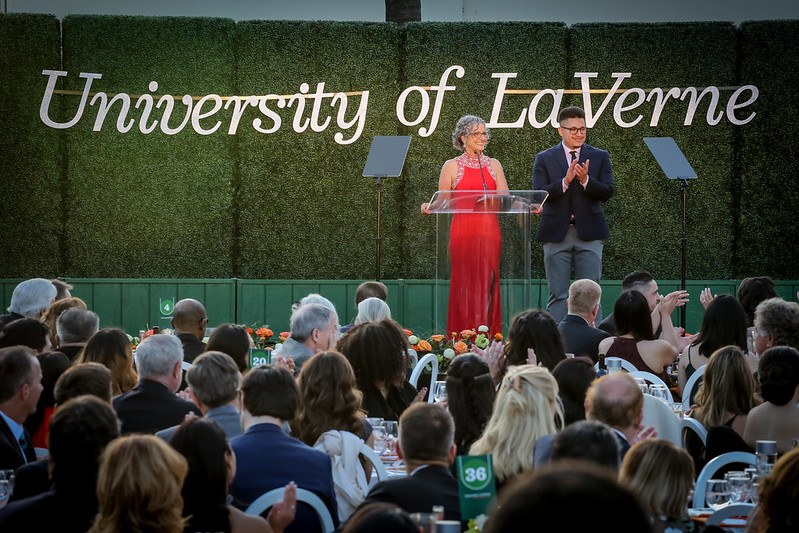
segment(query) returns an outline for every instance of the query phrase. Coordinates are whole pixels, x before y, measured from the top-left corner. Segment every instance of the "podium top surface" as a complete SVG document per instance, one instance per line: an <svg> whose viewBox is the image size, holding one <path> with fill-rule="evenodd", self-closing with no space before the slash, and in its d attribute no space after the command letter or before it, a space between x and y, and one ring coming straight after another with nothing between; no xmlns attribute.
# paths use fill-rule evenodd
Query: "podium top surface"
<svg viewBox="0 0 799 533"><path fill-rule="evenodd" d="M681 180L698 178L696 173L672 137L645 137L643 140L666 176L670 179L677 179Z"/></svg>
<svg viewBox="0 0 799 533"><path fill-rule="evenodd" d="M429 210L431 214L462 213L528 213L539 210L548 196L548 192L541 190L489 191L479 190L450 190L448 191L436 191L431 198Z"/></svg>
<svg viewBox="0 0 799 533"><path fill-rule="evenodd" d="M365 177L397 177L401 175L404 164L409 148L411 136L375 136L372 141L369 154L362 175Z"/></svg>

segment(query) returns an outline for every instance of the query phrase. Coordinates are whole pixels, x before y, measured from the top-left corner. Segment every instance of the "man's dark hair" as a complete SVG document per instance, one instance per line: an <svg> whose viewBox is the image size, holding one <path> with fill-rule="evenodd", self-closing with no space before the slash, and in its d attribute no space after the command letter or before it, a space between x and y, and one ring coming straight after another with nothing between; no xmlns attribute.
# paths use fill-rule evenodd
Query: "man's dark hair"
<svg viewBox="0 0 799 533"><path fill-rule="evenodd" d="M80 487L86 498L93 493L99 468L100 456L107 444L119 436L119 422L110 404L90 395L85 395L69 400L58 408L50 421L48 439L49 460L52 478L57 488L71 487Z"/></svg>
<svg viewBox="0 0 799 533"><path fill-rule="evenodd" d="M585 114L584 110L578 107L574 106L570 106L561 110L558 116L558 123L562 122L567 119L576 118L585 119Z"/></svg>
<svg viewBox="0 0 799 533"><path fill-rule="evenodd" d="M622 281L622 290L638 289L648 284L654 280L653 276L648 271L634 271L625 276Z"/></svg>
<svg viewBox="0 0 799 533"><path fill-rule="evenodd" d="M737 293L737 297L746 312L750 327L754 322L755 311L759 302L778 296L772 278L764 275L759 277L751 277L743 279L740 284Z"/></svg>
<svg viewBox="0 0 799 533"><path fill-rule="evenodd" d="M299 389L290 371L285 368L266 365L260 365L249 372L245 377L242 384L243 406L252 416L271 416L284 421L290 421L295 417L299 404Z"/></svg>
<svg viewBox="0 0 799 533"><path fill-rule="evenodd" d="M34 372L32 359L35 357L33 350L25 346L13 346L0 349L0 403L5 402L13 397L16 393L24 384L33 382L34 376Z"/></svg>
<svg viewBox="0 0 799 533"><path fill-rule="evenodd" d="M29 318L22 318L11 322L7 324L0 334L0 348L20 345L29 347L39 352L43 350L46 345L49 334L49 329L47 325L37 319Z"/></svg>
<svg viewBox="0 0 799 533"><path fill-rule="evenodd" d="M369 281L361 284L356 288L355 295L355 302L356 308L359 303L368 298L373 297L386 301L388 296L388 289L382 282L376 281Z"/></svg>
<svg viewBox="0 0 799 533"><path fill-rule="evenodd" d="M401 450L406 459L417 461L441 461L447 459L454 437L454 421L447 410L435 404L423 403L416 403L407 408L400 417L399 424L399 437Z"/></svg>
<svg viewBox="0 0 799 533"><path fill-rule="evenodd" d="M108 403L111 403L111 390L112 378L110 369L101 363L93 362L84 362L71 367L60 376L56 382L54 392L54 398L57 405L63 404L69 400L84 395L92 395Z"/></svg>
<svg viewBox="0 0 799 533"><path fill-rule="evenodd" d="M582 420L567 426L555 435L552 442L551 461L567 459L582 459L590 461L596 464L617 470L620 464L620 447L618 438L612 429L604 423L597 421Z"/></svg>

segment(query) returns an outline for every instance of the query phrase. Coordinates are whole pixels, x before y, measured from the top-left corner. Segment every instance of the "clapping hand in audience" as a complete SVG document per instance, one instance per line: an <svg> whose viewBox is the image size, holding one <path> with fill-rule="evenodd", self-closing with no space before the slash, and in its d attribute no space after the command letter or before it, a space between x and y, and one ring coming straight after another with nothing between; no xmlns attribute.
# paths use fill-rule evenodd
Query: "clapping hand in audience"
<svg viewBox="0 0 799 533"><path fill-rule="evenodd" d="M180 390L176 393L176 396L182 399L187 401L194 402L194 398L192 396L190 392L190 388L188 386L186 389Z"/></svg>
<svg viewBox="0 0 799 533"><path fill-rule="evenodd" d="M419 390L417 394L414 398L411 403L416 403L424 401L425 398L427 393L428 389L427 387L423 387L423 388Z"/></svg>
<svg viewBox="0 0 799 533"><path fill-rule="evenodd" d="M657 438L658 434L657 429L653 426L649 426L641 429L636 435L630 443L631 445L642 440L649 438Z"/></svg>
<svg viewBox="0 0 799 533"><path fill-rule="evenodd" d="M496 383L501 372L500 363L503 353L503 345L501 341L495 340L484 349L479 348L475 345L472 346L471 351L482 358L488 365L492 378Z"/></svg>
<svg viewBox="0 0 799 533"><path fill-rule="evenodd" d="M526 362L531 365L538 366L542 366L542 363L537 361L537 356L534 349L532 348L527 348L528 357L527 358Z"/></svg>
<svg viewBox="0 0 799 533"><path fill-rule="evenodd" d="M282 356L278 356L276 361L275 366L285 368L289 370L293 375L295 368L295 363L292 357L285 358Z"/></svg>
<svg viewBox="0 0 799 533"><path fill-rule="evenodd" d="M272 507L267 517L269 523L274 533L281 533L295 520L296 506L296 494L297 486L293 481L285 486L283 499Z"/></svg>
<svg viewBox="0 0 799 533"><path fill-rule="evenodd" d="M706 310L715 297L712 293L710 287L705 287L700 294L700 302L705 310Z"/></svg>

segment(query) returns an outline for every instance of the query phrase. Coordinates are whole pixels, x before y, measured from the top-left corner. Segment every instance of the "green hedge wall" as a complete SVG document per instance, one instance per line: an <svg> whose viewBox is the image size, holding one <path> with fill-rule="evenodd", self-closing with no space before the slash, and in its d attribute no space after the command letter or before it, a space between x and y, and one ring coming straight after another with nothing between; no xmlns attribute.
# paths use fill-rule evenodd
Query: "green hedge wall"
<svg viewBox="0 0 799 533"><path fill-rule="evenodd" d="M798 194L791 164L797 141L797 21L744 23L606 24L516 23L411 23L401 27L386 23L259 21L236 22L226 19L157 17L67 16L62 23L50 15L0 14L1 71L0 94L0 224L0 276L316 279L366 279L374 277L377 192L374 179L360 176L374 135L412 135L411 145L402 177L385 179L382 198L382 278L430 278L435 275L434 220L419 215L419 205L434 192L441 164L457 154L449 141L454 122L465 113L491 116L498 81L491 73L516 72L507 89L580 88L574 72L596 72L591 88L610 89L614 72L632 72L621 88L722 87L719 109L723 110L734 86L754 83L760 90L752 121L742 126L706 124L707 99L701 101L691 126L683 126L688 102L670 98L656 128L649 125L654 105L651 101L624 116L644 115L639 125L622 129L611 120L615 96L589 135L589 143L611 151L617 192L606 206L612 234L605 247L605 278L618 279L632 269L647 268L660 279L679 278L682 195L678 184L665 178L641 139L648 136L673 136L700 177L688 189L689 279L721 279L766 273L780 279L799 278L796 262L768 251L796 249L797 233L776 228L794 218ZM369 90L368 113L359 140L345 146L334 141L336 132L351 138L355 129L339 130L330 97L321 100L320 117L332 121L323 132L294 133L295 106L270 105L283 122L275 133L257 133L251 123L260 113L245 111L235 136L227 133L233 111L225 108L203 124L221 120L220 131L202 136L188 127L176 135L138 132L141 109L130 108L133 130L121 135L114 127L120 106L115 103L101 131L92 131L98 108L88 105L78 126L63 130L50 129L38 119L46 81L42 69L69 71L57 88L80 92L84 86L78 72L103 73L91 91L131 94L174 95L173 126L186 115L181 95L293 95L307 82L311 94L322 81L326 92ZM553 127L536 129L526 122L522 129L495 128L487 153L501 160L511 188L529 189L535 153L560 141ZM454 64L465 68L462 79L450 74L436 131L425 138L418 129L430 127L431 112L418 126L401 125L394 106L406 86L437 86L444 71ZM500 120L512 121L531 103L532 94L505 95ZM50 113L64 122L75 116L80 96L56 96ZM532 245L533 277L543 277L541 246ZM408 97L404 112L411 119L421 110L419 94ZM345 118L350 121L363 96L350 95ZM545 97L536 118L543 120L552 98ZM593 94L590 100L595 110L607 95ZM582 96L569 95L563 104L582 104ZM308 118L313 103L309 100L301 119Z"/></svg>

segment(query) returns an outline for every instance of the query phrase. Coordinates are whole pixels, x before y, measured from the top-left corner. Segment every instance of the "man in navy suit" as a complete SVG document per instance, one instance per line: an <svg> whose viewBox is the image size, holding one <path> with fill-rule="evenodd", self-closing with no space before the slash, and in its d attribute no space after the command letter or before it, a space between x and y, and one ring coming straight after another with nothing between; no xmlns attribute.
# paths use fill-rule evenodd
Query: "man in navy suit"
<svg viewBox="0 0 799 533"><path fill-rule="evenodd" d="M404 459L407 476L380 482L369 493L362 506L377 502L386 502L395 504L409 513L420 512L429 513L434 505L444 506L444 519L449 520L460 520L460 504L457 481L450 472L449 465L454 461L457 450L454 441L454 421L447 410L435 404L423 403L412 404L401 416L399 423L399 439L397 454Z"/></svg>
<svg viewBox="0 0 799 533"><path fill-rule="evenodd" d="M568 308L568 313L559 324L558 328L562 336L566 352L579 356L590 357L595 364L598 360L598 345L604 339L610 336L610 334L596 327L595 320L599 310L601 295L601 287L596 282L586 279L578 279L569 287Z"/></svg>
<svg viewBox="0 0 799 533"><path fill-rule="evenodd" d="M0 469L15 469L29 462L35 461L35 453L32 438L24 426L25 419L36 411L37 403L43 389L41 367L32 349L24 346L13 346L0 349Z"/></svg>
<svg viewBox="0 0 799 533"><path fill-rule="evenodd" d="M614 184L609 153L585 144L586 124L584 111L577 107L567 107L560 111L558 132L562 139L561 143L536 155L533 172L532 189L546 190L549 194L540 219L536 239L543 242L545 270L550 294L546 309L558 323L566 314L566 298L573 267L576 279L590 279L598 282L601 278L603 241L610 235L602 204L613 196Z"/></svg>
<svg viewBox="0 0 799 533"><path fill-rule="evenodd" d="M328 455L284 433L282 429L284 422L294 419L300 400L298 387L290 371L284 368L262 365L251 370L246 376L242 385L242 423L245 433L230 440L236 458L237 468L230 492L239 505L246 507L264 493L294 481L298 488L309 490L321 498L329 511L336 527L339 523L331 461ZM301 504L297 508L294 522L286 529L286 533L321 531L321 525L308 506Z"/></svg>

